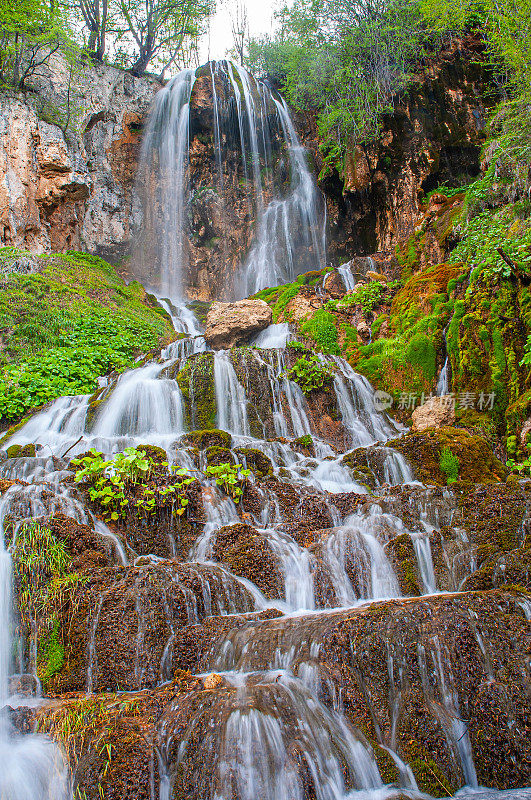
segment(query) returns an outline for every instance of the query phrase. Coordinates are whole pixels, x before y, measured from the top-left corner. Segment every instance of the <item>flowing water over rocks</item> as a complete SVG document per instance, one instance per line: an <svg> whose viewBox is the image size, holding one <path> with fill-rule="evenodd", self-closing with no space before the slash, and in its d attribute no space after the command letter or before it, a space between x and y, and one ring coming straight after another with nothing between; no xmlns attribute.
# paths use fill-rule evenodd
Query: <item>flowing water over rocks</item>
<svg viewBox="0 0 531 800"><path fill-rule="evenodd" d="M371 386L338 357L322 357L335 372L330 391L305 393L286 375L296 354L288 347L272 347L288 334L276 326L253 347L210 353L199 338L180 339L157 358L109 382L93 397L61 398L6 440L4 447L35 445L36 456L15 456L2 462L1 517L14 535L28 518L43 519L77 543L78 564L86 578L74 587L61 611L61 627L67 630L63 667L47 681L47 691L89 693L113 716L106 699L131 693L135 714L150 713L151 767L141 797L159 796L235 800L246 798L341 800L410 795L423 788L436 795L465 785L525 783L522 690L526 628L525 603L507 592L455 594L476 573L481 542L477 531L464 529L459 497L446 489L423 487L401 453L385 443L403 429L373 407ZM173 517L161 508L148 524L131 518L108 525L98 518L98 509L72 481L68 460L94 446L108 456L139 443L164 450L170 463L185 466L196 478L185 517ZM251 471L240 503L235 503L204 473L208 464L241 463ZM58 710L38 710L43 728L57 735L59 721L79 695ZM95 798L91 773L80 771L76 785ZM14 739L56 753L49 739ZM499 703L503 695L503 756L497 755L500 734ZM515 509L523 522L527 501L522 492ZM26 649L21 671L36 669ZM131 746L136 759L144 747L135 739ZM7 675L8 640L1 645ZM79 747L90 752L90 736Z"/></svg>
<svg viewBox="0 0 531 800"><path fill-rule="evenodd" d="M458 437L475 462L451 491L442 480L433 433L413 434L374 406L371 384L337 355L317 356L329 381L306 392L292 377L300 350L287 323L270 325L249 346L211 352L184 297L210 293L213 278L197 269L202 247L213 246L209 214L228 219L236 196L227 183L226 162L237 153L241 184L237 200L248 213L247 260L240 264L229 235L216 245L231 268L220 297L242 296L324 265L324 220L319 198L284 100L240 68L223 61L177 75L157 96L145 138L141 176L153 212L145 223L142 276L172 301L160 301L174 321L178 339L128 372L104 378L94 395L59 398L3 439L0 475L0 798L46 800L71 797L71 778L76 800L373 800L454 795L484 799L486 788L517 788L529 783L529 505L526 485L503 483L504 469L482 441L448 427L436 435ZM43 633L25 627L20 576L12 578L18 539L38 520L68 553L71 572L53 580L53 605ZM140 448L148 459L157 485L132 480L123 513L108 514L91 482L75 481L72 460L93 448L109 460L131 447ZM198 133L211 130L210 189L197 172ZM167 500L180 473L191 481L178 489L180 505ZM347 290L356 284L350 265L340 269ZM223 464L232 466L233 483L218 476Z"/></svg>

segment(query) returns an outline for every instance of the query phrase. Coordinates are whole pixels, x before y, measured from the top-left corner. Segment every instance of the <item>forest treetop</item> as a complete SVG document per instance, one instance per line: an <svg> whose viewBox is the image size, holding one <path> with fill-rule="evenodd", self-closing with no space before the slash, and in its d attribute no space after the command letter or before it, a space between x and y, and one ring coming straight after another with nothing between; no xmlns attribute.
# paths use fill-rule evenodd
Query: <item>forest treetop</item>
<svg viewBox="0 0 531 800"><path fill-rule="evenodd" d="M188 64L215 6L215 0L0 0L0 83L19 90L24 88L29 77L54 54L60 52L67 61L78 60L84 56L130 70L134 75L141 75L149 68L162 78L167 70Z"/></svg>
<svg viewBox="0 0 531 800"><path fill-rule="evenodd" d="M531 156L531 137L520 137L521 128L530 129L527 98L531 98L531 0L355 0L296 0L283 6L277 14L279 24L274 35L249 41L247 64L256 74L270 79L279 86L293 107L316 114L325 166L341 169L344 154L355 144L369 140L377 134L382 112L393 110L393 97L410 82L412 75L419 73L430 58L453 37L474 30L484 41L486 53L490 55L497 94L503 99L496 118L509 149L522 151L525 146Z"/></svg>

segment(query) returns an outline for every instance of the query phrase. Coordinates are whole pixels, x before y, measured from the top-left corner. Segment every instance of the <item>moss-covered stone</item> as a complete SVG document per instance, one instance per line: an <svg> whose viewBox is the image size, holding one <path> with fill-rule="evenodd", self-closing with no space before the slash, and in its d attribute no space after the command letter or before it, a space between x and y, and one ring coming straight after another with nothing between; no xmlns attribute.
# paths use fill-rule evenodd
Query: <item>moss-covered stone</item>
<svg viewBox="0 0 531 800"><path fill-rule="evenodd" d="M207 448L216 447L230 450L232 441L231 435L227 432L212 428L214 429L189 431L183 438L182 442L187 445L203 450Z"/></svg>
<svg viewBox="0 0 531 800"><path fill-rule="evenodd" d="M216 540L214 548L214 558L224 564L235 574L251 581L270 599L283 597L283 585L280 562L264 535L247 524L239 524L223 528L216 533Z"/></svg>
<svg viewBox="0 0 531 800"><path fill-rule="evenodd" d="M447 485L447 476L441 469L441 452L447 448L459 461L458 480L476 483L498 483L504 481L508 471L494 455L488 442L480 436L472 435L463 429L448 427L419 433L411 433L387 443L403 454L413 466L418 480L428 485Z"/></svg>
<svg viewBox="0 0 531 800"><path fill-rule="evenodd" d="M36 453L36 449L34 444L27 444L23 446L15 444L7 448L6 453L8 459L13 458L28 458L35 457Z"/></svg>
<svg viewBox="0 0 531 800"><path fill-rule="evenodd" d="M236 462L232 451L225 447L215 446L211 446L204 449L206 460L208 466L218 466L227 463L231 464Z"/></svg>
<svg viewBox="0 0 531 800"><path fill-rule="evenodd" d="M246 468L251 469L255 476L260 479L273 475L273 466L271 460L261 451L255 448L240 447L242 448L237 448L235 452Z"/></svg>
<svg viewBox="0 0 531 800"><path fill-rule="evenodd" d="M174 376L182 392L185 402L185 416L188 427L200 430L210 430L216 427L216 404L214 378L214 358L212 353L199 353L188 358L184 367Z"/></svg>

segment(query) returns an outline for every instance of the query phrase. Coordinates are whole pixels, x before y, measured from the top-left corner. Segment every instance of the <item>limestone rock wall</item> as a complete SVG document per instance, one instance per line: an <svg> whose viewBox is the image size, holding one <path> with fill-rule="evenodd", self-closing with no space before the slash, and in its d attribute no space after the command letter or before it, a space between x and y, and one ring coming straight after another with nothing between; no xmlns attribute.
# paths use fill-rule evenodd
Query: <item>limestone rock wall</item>
<svg viewBox="0 0 531 800"><path fill-rule="evenodd" d="M103 65L86 67L73 79L58 60L32 79L31 93L24 97L0 96L0 245L25 248L36 253L72 249L86 250L115 261L127 253L139 216L133 207L132 192L144 120L158 83Z"/></svg>
<svg viewBox="0 0 531 800"><path fill-rule="evenodd" d="M394 98L394 110L383 117L381 132L378 139L351 147L345 160L343 176L334 170L321 180L321 188L326 195L328 210L329 256L333 263L349 260L353 255L393 249L398 240L410 236L422 217L426 194L443 183L453 187L469 182L480 174L480 150L485 138L485 125L497 96L481 41L472 35L462 40L456 40L423 69L407 91ZM323 166L314 119L300 119L300 128L306 143L314 152L318 170Z"/></svg>

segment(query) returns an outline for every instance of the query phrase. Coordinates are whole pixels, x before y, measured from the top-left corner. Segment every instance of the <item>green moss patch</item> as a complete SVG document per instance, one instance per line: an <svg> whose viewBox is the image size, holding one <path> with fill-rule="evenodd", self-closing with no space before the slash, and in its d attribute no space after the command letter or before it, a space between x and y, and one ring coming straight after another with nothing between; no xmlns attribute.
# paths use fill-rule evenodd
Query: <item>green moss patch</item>
<svg viewBox="0 0 531 800"><path fill-rule="evenodd" d="M0 284L0 363L3 372L0 382L0 420L17 420L26 412L62 395L92 393L97 385L97 378L114 370L122 370L132 366L136 357L169 341L174 333L167 315L158 307L150 305L143 288L136 281L126 285L113 267L97 257L72 252L66 254L37 257L38 271L31 274L8 273ZM8 248L0 251L3 260L15 259L17 252Z"/></svg>
<svg viewBox="0 0 531 800"><path fill-rule="evenodd" d="M463 429L448 427L421 433L412 433L388 443L402 453L414 467L416 477L427 485L446 485L449 477L457 478L456 471L457 467L459 480L477 483L498 483L505 480L508 472L503 465L494 455L488 442L480 436L472 435Z"/></svg>

